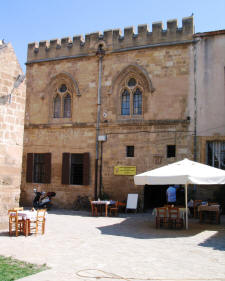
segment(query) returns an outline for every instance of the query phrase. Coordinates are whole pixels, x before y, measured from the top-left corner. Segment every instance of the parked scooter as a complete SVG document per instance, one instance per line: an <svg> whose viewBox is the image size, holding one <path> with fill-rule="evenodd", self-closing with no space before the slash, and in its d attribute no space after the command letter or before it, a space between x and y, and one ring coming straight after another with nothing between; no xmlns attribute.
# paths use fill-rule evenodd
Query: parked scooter
<svg viewBox="0 0 225 281"><path fill-rule="evenodd" d="M51 198L56 196L56 193L54 192L47 192L47 193L43 191L44 192L38 192L36 188L34 188L35 197L33 201L33 207L36 209L45 208L49 210L52 207Z"/></svg>

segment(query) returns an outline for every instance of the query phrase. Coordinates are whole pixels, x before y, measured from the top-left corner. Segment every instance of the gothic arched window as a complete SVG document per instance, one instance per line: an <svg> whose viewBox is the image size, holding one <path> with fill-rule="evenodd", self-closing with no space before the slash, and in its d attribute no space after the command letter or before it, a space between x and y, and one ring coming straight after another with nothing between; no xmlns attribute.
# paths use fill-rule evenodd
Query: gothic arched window
<svg viewBox="0 0 225 281"><path fill-rule="evenodd" d="M66 84L67 83L61 83L59 84L58 84L55 91L56 91L56 94L53 99L53 118L71 118L72 112L72 96L71 91Z"/></svg>
<svg viewBox="0 0 225 281"><path fill-rule="evenodd" d="M138 115L142 115L142 94L143 90L141 90L140 81L137 79L133 77L128 77L123 85L126 89L122 91L121 100L121 115L133 115L137 116Z"/></svg>
<svg viewBox="0 0 225 281"><path fill-rule="evenodd" d="M61 99L58 93L54 98L54 112L53 114L54 118L60 118L61 108Z"/></svg>
<svg viewBox="0 0 225 281"><path fill-rule="evenodd" d="M125 89L122 94L121 109L121 115L130 115L130 95L128 91L128 90Z"/></svg>
<svg viewBox="0 0 225 281"><path fill-rule="evenodd" d="M134 93L133 96L133 113L134 115L138 115L142 114L142 93L139 88L137 88Z"/></svg>
<svg viewBox="0 0 225 281"><path fill-rule="evenodd" d="M68 92L64 97L63 102L63 117L66 118L70 118L71 116L71 96Z"/></svg>

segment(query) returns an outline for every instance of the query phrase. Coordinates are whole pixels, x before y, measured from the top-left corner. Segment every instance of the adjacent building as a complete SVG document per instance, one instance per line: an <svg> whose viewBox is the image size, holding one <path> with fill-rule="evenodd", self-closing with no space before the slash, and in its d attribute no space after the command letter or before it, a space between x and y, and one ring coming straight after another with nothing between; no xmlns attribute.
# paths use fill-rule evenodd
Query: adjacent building
<svg viewBox="0 0 225 281"><path fill-rule="evenodd" d="M193 45L191 59L191 78L190 83L189 110L193 121L191 124L190 129L193 133L194 139L194 155L195 159L201 162L221 169L225 169L225 30L218 30L207 32L194 34L193 39ZM196 191L199 198L213 198L213 193L215 189L211 187L207 188L198 187Z"/></svg>
<svg viewBox="0 0 225 281"><path fill-rule="evenodd" d="M19 205L20 193L22 162L23 141L24 125L25 101L26 90L25 87L24 77L13 48L11 44L0 41L0 118L0 172L1 170L0 179L0 228L5 227L8 222L8 209Z"/></svg>

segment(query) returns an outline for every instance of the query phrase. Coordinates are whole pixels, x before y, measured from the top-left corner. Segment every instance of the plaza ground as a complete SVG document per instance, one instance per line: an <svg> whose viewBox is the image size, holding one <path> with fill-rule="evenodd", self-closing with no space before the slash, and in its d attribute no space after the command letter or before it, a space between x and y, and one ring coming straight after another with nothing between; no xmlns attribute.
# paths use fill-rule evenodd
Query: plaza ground
<svg viewBox="0 0 225 281"><path fill-rule="evenodd" d="M201 224L195 219L190 220L189 230L156 229L153 216L149 213L129 214L122 214L118 217L92 217L89 212L80 212L64 210L53 210L48 213L45 235L32 235L27 238L21 235L17 237L9 237L7 230L0 232L0 255L9 256L32 263L41 264L45 263L52 269L21 279L25 281L46 281L99 280L103 281L108 280L206 280L225 280L225 219L223 215L221 225Z"/></svg>

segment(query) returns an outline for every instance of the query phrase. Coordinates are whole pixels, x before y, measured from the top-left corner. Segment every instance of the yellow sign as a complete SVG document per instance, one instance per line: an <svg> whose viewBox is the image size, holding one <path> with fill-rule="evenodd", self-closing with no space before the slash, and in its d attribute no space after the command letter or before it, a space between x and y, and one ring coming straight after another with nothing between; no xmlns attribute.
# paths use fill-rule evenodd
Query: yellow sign
<svg viewBox="0 0 225 281"><path fill-rule="evenodd" d="M114 169L114 175L136 175L136 166L115 166Z"/></svg>

